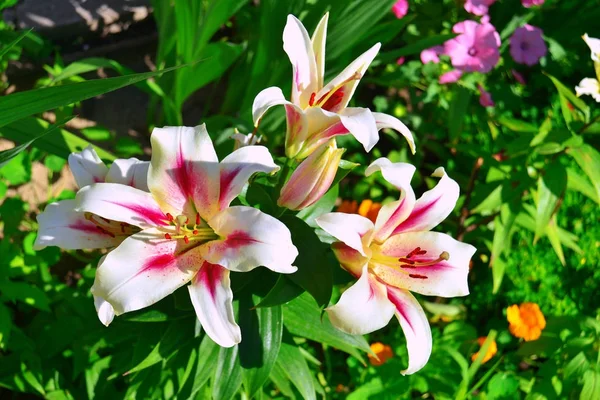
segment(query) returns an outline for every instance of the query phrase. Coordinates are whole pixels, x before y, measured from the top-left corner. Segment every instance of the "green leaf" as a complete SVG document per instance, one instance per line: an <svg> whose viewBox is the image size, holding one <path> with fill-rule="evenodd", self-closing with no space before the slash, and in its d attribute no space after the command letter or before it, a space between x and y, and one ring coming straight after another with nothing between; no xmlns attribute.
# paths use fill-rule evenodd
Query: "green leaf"
<svg viewBox="0 0 600 400"><path fill-rule="evenodd" d="M272 288L256 307L270 307L287 303L305 292L304 289L293 282L285 275L281 274Z"/></svg>
<svg viewBox="0 0 600 400"><path fill-rule="evenodd" d="M457 36L456 34L452 33L448 34L443 34L431 36L428 36L416 42L400 48L400 49L382 53L379 58L381 62L389 62L394 61L401 57L420 53L422 51L441 44Z"/></svg>
<svg viewBox="0 0 600 400"><path fill-rule="evenodd" d="M315 220L320 216L333 210L336 201L339 194L339 185L335 185L322 197L317 202L310 206L300 211L296 216L301 219L305 221L310 227L316 228L317 226Z"/></svg>
<svg viewBox="0 0 600 400"><path fill-rule="evenodd" d="M239 344L239 357L242 368L244 389L251 399L267 380L276 361L280 350L283 326L283 315L281 305L267 308L249 309L253 305L251 299L241 299L239 309L239 323L244 340Z"/></svg>
<svg viewBox="0 0 600 400"><path fill-rule="evenodd" d="M66 105L81 101L109 92L119 89L182 67L178 66L159 71L129 75L121 77L94 80L66 85L50 87L15 93L7 96L0 97L0 127L2 127L26 117Z"/></svg>
<svg viewBox="0 0 600 400"><path fill-rule="evenodd" d="M304 294L283 306L284 314L284 325L294 335L303 337L332 346L349 354L362 361L364 361L360 351L369 352L370 348L364 337L357 335L349 335L333 327L326 315L322 316L319 308L313 299L308 294Z"/></svg>
<svg viewBox="0 0 600 400"><path fill-rule="evenodd" d="M341 160L337 171L331 186L333 186L332 187L336 185L343 179L355 168L361 164L351 162L346 160Z"/></svg>
<svg viewBox="0 0 600 400"><path fill-rule="evenodd" d="M571 148L567 150L567 153L573 157L582 170L583 170L590 180L594 187L596 192L597 198L600 199L600 153L589 144L584 144L583 146L575 148Z"/></svg>
<svg viewBox="0 0 600 400"><path fill-rule="evenodd" d="M574 168L569 167L567 170L567 178L568 176L567 185L568 189L577 191L583 194L594 201L600 204L600 199L594 187L586 177L580 175L576 172Z"/></svg>
<svg viewBox="0 0 600 400"><path fill-rule="evenodd" d="M600 398L600 373L591 369L585 372L583 376L583 387L580 396L580 400L596 399Z"/></svg>
<svg viewBox="0 0 600 400"><path fill-rule="evenodd" d="M566 365L564 371L564 379L567 380L572 379L576 379L583 375L585 371L589 368L590 364L587 359L584 352L579 352L576 356L571 359Z"/></svg>
<svg viewBox="0 0 600 400"><path fill-rule="evenodd" d="M0 303L0 349L5 349L7 345L9 337L12 327L12 320L11 315L8 308L3 305L5 304Z"/></svg>
<svg viewBox="0 0 600 400"><path fill-rule="evenodd" d="M566 262L563 250L556 220L556 215L553 215L547 226L545 230L546 235L548 238L554 250L562 265L566 265Z"/></svg>
<svg viewBox="0 0 600 400"><path fill-rule="evenodd" d="M303 399L316 399L316 394L312 376L312 374L305 359L297 346L292 343L286 342L282 343L279 356L274 371L279 374L287 377L299 391Z"/></svg>
<svg viewBox="0 0 600 400"><path fill-rule="evenodd" d="M234 397L242 383L242 368L239 362L238 355L239 347L236 345L230 348L221 348L219 353L217 365L214 371L212 382L212 395L214 399L224 400L228 400Z"/></svg>
<svg viewBox="0 0 600 400"><path fill-rule="evenodd" d="M33 29L34 28L32 28L28 30L23 32L15 39L10 43L2 48L0 51L0 59L17 44L29 34Z"/></svg>
<svg viewBox="0 0 600 400"><path fill-rule="evenodd" d="M531 123L516 119L506 116L500 116L497 120L497 122L504 126L512 131L522 133L538 133L538 127Z"/></svg>
<svg viewBox="0 0 600 400"><path fill-rule="evenodd" d="M178 90L178 96L176 100L176 106L181 107L187 98L197 90L216 79L222 76L225 72L241 54L243 49L243 45L234 44L222 42L208 44L197 58L205 60L201 63L184 70L178 71L178 81L180 86Z"/></svg>
<svg viewBox="0 0 600 400"><path fill-rule="evenodd" d="M47 128L44 132L40 134L28 141L11 149L5 150L0 152L0 168L13 158L26 149L34 142L44 136L56 130L67 122L74 118L74 116L71 116Z"/></svg>
<svg viewBox="0 0 600 400"><path fill-rule="evenodd" d="M577 97L572 91L553 76L546 74L554 84L558 91L560 96L562 113L568 127L573 120L583 120L583 122L589 121L590 115L590 110L583 100ZM579 110L583 114L580 116L571 110L571 106Z"/></svg>
<svg viewBox="0 0 600 400"><path fill-rule="evenodd" d="M303 221L295 216L282 216L281 221L289 228L292 237L292 241L298 249L299 254L293 264L298 267L297 272L288 276L290 280L307 291L313 296L320 306L324 306L328 305L332 293L333 279L333 270L338 264L328 246L320 241L314 230Z"/></svg>
<svg viewBox="0 0 600 400"><path fill-rule="evenodd" d="M360 32L369 32L371 28L376 26L380 20L388 15L395 0L362 0L362 1L343 2L344 8L342 9L338 8L339 12L331 14L329 23L330 29L328 33L327 44L327 61L337 60L346 50L354 48L357 43L361 38Z"/></svg>
<svg viewBox="0 0 600 400"><path fill-rule="evenodd" d="M536 152L542 155L550 155L555 154L564 150L564 146L562 144L554 142L546 142L548 143L544 143L537 147L535 149Z"/></svg>
<svg viewBox="0 0 600 400"><path fill-rule="evenodd" d="M193 322L192 324L189 318L184 320L180 320L170 323L157 345L153 347L152 351L138 364L126 372L126 375L143 370L166 359L176 351L182 345L193 338L193 330L189 327L193 328Z"/></svg>
<svg viewBox="0 0 600 400"><path fill-rule="evenodd" d="M206 335L205 335L199 347L196 373L193 382L193 384L189 398L193 398L204 386L207 383L216 367L219 356L220 347Z"/></svg>
<svg viewBox="0 0 600 400"><path fill-rule="evenodd" d="M33 145L49 153L62 157L66 159L70 153L77 152L82 150L91 144L87 141L63 129L59 129L56 133L50 136L44 136L43 133L49 128L50 124L42 119L28 117L1 127L0 132L6 138L20 143L35 138L39 138ZM93 146L101 159L110 161L115 159L114 155L96 146Z"/></svg>
<svg viewBox="0 0 600 400"><path fill-rule="evenodd" d="M504 274L505 264L500 257L503 253L507 253L510 249L511 245L511 233L518 213L517 209L509 204L504 204L501 209L501 213L494 221L494 234L490 262L490 266L492 267L493 283L493 294L497 293L501 284Z"/></svg>
<svg viewBox="0 0 600 400"><path fill-rule="evenodd" d="M453 92L453 97L448 114L448 132L450 141L457 141L462 132L464 119L466 113L469 106L471 96L471 92L467 89L463 87L457 86Z"/></svg>
<svg viewBox="0 0 600 400"><path fill-rule="evenodd" d="M548 165L543 174L538 180L537 201L536 227L534 243L544 234L550 219L557 209L559 203L559 199L563 196L566 188L567 180L566 168L557 160L555 160Z"/></svg>
<svg viewBox="0 0 600 400"><path fill-rule="evenodd" d="M4 299L7 299L11 301L20 301L34 307L44 311L50 311L49 304L49 300L45 293L39 288L24 282L0 281L0 293Z"/></svg>

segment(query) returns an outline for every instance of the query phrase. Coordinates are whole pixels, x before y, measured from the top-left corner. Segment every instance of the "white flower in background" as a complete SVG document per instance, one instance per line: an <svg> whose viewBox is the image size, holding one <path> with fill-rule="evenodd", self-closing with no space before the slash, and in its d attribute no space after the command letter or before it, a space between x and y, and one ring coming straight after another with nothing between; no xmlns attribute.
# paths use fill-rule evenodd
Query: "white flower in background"
<svg viewBox="0 0 600 400"><path fill-rule="evenodd" d="M392 128L398 131L405 137L414 153L415 147L411 132L401 121L387 114L372 112L368 108L348 107L349 102L360 80L379 51L379 42L355 60L336 77L324 86L325 48L328 14L324 15L311 38L302 23L294 15L289 15L283 34L284 49L292 63L293 75L291 101L287 101L280 88L272 87L265 89L256 96L253 106L253 118L255 126L259 125L261 119L268 109L277 105L285 105L287 118L286 155L290 158L306 158L318 147L336 136L351 134L362 144L366 151L370 151L379 139L378 130L385 128Z"/></svg>
<svg viewBox="0 0 600 400"><path fill-rule="evenodd" d="M470 259L476 250L473 246L457 241L446 234L429 231L447 217L454 208L459 196L459 188L456 182L447 176L441 167L432 175L441 179L437 185L416 201L410 182L415 170L413 165L402 163L391 163L387 158L379 158L366 169L366 176L380 170L384 179L401 190L400 200L382 206L374 225L369 219L356 214L332 213L323 215L316 219L319 226L338 240L331 245L342 267L359 280L343 293L338 303L326 310L333 325L343 331L353 334L366 334L386 326L395 314L406 336L410 364L403 374L411 374L422 368L428 361L432 347L431 331L425 313L410 291L426 295L446 297L466 296L469 292L467 281Z"/></svg>
<svg viewBox="0 0 600 400"><path fill-rule="evenodd" d="M153 151L147 178L148 192L126 185L111 183L97 183L80 189L76 199L76 211L97 216L98 228L104 229L104 221L114 221L131 230L122 242L102 259L98 267L92 293L107 302L117 315L143 308L155 303L187 283L192 302L203 328L214 341L222 346L229 347L241 342L241 332L234 319L229 271L247 272L261 265L279 273L293 273L297 268L291 265L298 253L291 240L291 235L285 224L255 208L229 205L239 194L251 175L258 172L271 173L279 169L264 146L248 146L235 151L219 162L204 125L196 127L170 127L154 130L151 139ZM104 302L98 302L97 307L100 319L105 323L110 315Z"/></svg>
<svg viewBox="0 0 600 400"><path fill-rule="evenodd" d="M600 39L590 37L585 33L582 38L590 48L591 52L591 58L594 62L597 79L591 78L584 78L575 89L577 96L588 95L592 96L596 102L600 102Z"/></svg>
<svg viewBox="0 0 600 400"><path fill-rule="evenodd" d="M592 96L596 102L600 102L600 85L598 79L588 78L584 78L575 89L577 96L588 95Z"/></svg>
<svg viewBox="0 0 600 400"><path fill-rule="evenodd" d="M257 135L253 132L249 134L245 134L239 133L236 128L235 133L231 135L231 138L235 140L234 151L242 147L249 146L260 144L262 139L262 135Z"/></svg>

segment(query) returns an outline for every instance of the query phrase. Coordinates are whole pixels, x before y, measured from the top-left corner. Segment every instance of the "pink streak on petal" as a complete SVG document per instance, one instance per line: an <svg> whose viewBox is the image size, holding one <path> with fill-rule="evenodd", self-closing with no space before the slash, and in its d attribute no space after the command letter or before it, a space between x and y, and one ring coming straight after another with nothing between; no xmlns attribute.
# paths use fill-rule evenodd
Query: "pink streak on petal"
<svg viewBox="0 0 600 400"><path fill-rule="evenodd" d="M100 229L95 225L91 223L85 223L81 221L76 221L78 222L68 225L68 228L81 231L84 232L109 236L114 236Z"/></svg>
<svg viewBox="0 0 600 400"><path fill-rule="evenodd" d="M228 195L231 189L231 185L233 181L238 174L243 168L241 167L234 168L230 170L222 170L220 176L220 200L219 198L220 210L226 207L225 201L228 197Z"/></svg>
<svg viewBox="0 0 600 400"><path fill-rule="evenodd" d="M397 297L395 295L392 290L388 290L387 293L388 294L388 298L394 305L395 306L397 311L407 323L411 329L411 330L415 330L411 323L411 320L406 312L404 305L401 300Z"/></svg>
<svg viewBox="0 0 600 400"><path fill-rule="evenodd" d="M202 266L200 270L196 276L196 282L199 282L207 288L213 300L216 298L216 291L220 281L222 280L223 273L225 269L219 265L210 263L205 261Z"/></svg>
<svg viewBox="0 0 600 400"><path fill-rule="evenodd" d="M145 220L149 221L158 226L164 226L168 225L167 218L164 213L156 210L150 209L140 205L123 203L116 201L108 201L109 203L114 204L132 211L142 216Z"/></svg>
<svg viewBox="0 0 600 400"><path fill-rule="evenodd" d="M163 271L170 267L174 264L176 260L176 256L173 254L159 254L161 255L156 255L149 258L148 259L140 270L136 275L139 275L145 272Z"/></svg>
<svg viewBox="0 0 600 400"><path fill-rule="evenodd" d="M404 222L397 226L392 235L398 233L408 230L412 227L420 224L420 219L425 217L430 210L435 207L436 203L442 199L442 195L439 196L431 201L431 202L415 207L412 212Z"/></svg>
<svg viewBox="0 0 600 400"><path fill-rule="evenodd" d="M236 249L247 245L251 243L260 243L260 241L253 238L244 231L235 231L228 235L223 244L226 248L232 248Z"/></svg>

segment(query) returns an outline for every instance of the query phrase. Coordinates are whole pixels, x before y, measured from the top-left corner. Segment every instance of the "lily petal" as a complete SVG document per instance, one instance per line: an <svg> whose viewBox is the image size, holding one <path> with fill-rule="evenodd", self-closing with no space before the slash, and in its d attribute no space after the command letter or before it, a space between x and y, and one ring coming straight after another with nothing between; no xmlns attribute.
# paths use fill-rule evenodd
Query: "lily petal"
<svg viewBox="0 0 600 400"><path fill-rule="evenodd" d="M366 152L369 152L375 145L379 139L378 131L375 118L370 110L366 108L359 108L353 107L351 108L345 108L339 113L342 124L347 128L348 132L354 136L363 146Z"/></svg>
<svg viewBox="0 0 600 400"><path fill-rule="evenodd" d="M440 167L433 172L432 176L441 178L434 188L426 192L417 200L411 213L405 221L398 225L394 231L394 234L402 232L416 232L427 231L436 226L445 219L453 210L459 197L460 190L458 184L446 174L443 167Z"/></svg>
<svg viewBox="0 0 600 400"><path fill-rule="evenodd" d="M270 87L263 90L255 97L252 108L252 114L253 118L254 126L258 126L262 118L267 111L272 107L279 105L292 104L287 100L286 100L284 95L280 88L276 87Z"/></svg>
<svg viewBox="0 0 600 400"><path fill-rule="evenodd" d="M380 170L385 180L394 185L397 189L401 191L400 199L394 202L386 204L383 206L378 214L375 225L374 241L381 243L391 235L399 224L406 220L412 211L415 205L415 195L410 183L416 169L413 165L406 163L393 163L386 158L380 158L371 163L364 174L368 176Z"/></svg>
<svg viewBox="0 0 600 400"><path fill-rule="evenodd" d="M396 309L395 314L406 337L409 361L407 370L400 371L403 375L407 375L415 373L424 367L429 359L432 349L432 338L430 326L426 315L420 304L409 291L387 286L388 299L395 305Z"/></svg>
<svg viewBox="0 0 600 400"><path fill-rule="evenodd" d="M316 219L316 223L324 230L335 238L366 257L371 256L364 251L368 246L369 235L373 228L373 223L368 219L362 216L355 214L351 214L334 212L321 215Z"/></svg>
<svg viewBox="0 0 600 400"><path fill-rule="evenodd" d="M210 226L222 239L211 241L202 246L201 250L205 260L213 264L217 264L232 271L247 272L259 266L264 266L276 272L283 273L293 273L298 269L292 265L298 254L296 247L292 243L290 231L284 224L275 218L251 207L239 206L233 206L220 212L207 222Z"/></svg>
<svg viewBox="0 0 600 400"><path fill-rule="evenodd" d="M104 182L108 169L91 145L80 152L76 153L71 153L68 158L68 163L77 184L81 188L94 183Z"/></svg>
<svg viewBox="0 0 600 400"><path fill-rule="evenodd" d="M329 13L327 12L322 18L316 28L311 39L313 51L315 58L316 62L317 80L317 90L323 87L324 72L325 66L325 58L326 42L327 28Z"/></svg>
<svg viewBox="0 0 600 400"><path fill-rule="evenodd" d="M152 194L162 210L176 216L182 214L193 216L198 212L205 221L213 216L219 209L219 182L220 170L217 157L211 140L204 124L194 127L175 127L155 128L151 136L152 156L148 176L148 185Z"/></svg>
<svg viewBox="0 0 600 400"><path fill-rule="evenodd" d="M375 119L377 128L379 130L388 128L393 129L399 132L407 141L411 151L414 155L416 151L416 147L413 136L411 132L407 126L398 119L390 115L382 113L372 112Z"/></svg>
<svg viewBox="0 0 600 400"><path fill-rule="evenodd" d="M154 226L165 226L169 224L166 216L161 210L151 194L129 186L113 183L98 183L83 188L77 193L75 212L89 212L107 219L126 223L143 228Z"/></svg>
<svg viewBox="0 0 600 400"><path fill-rule="evenodd" d="M340 115L322 109L317 107L311 107L304 113L308 126L305 142L302 145L302 150L294 157L301 159L308 157L320 146L326 143L332 138L336 136L349 134L348 130L341 121Z"/></svg>
<svg viewBox="0 0 600 400"><path fill-rule="evenodd" d="M371 48L356 59L337 76L320 90L315 97L320 106L325 109L332 112L339 112L347 106L360 80L379 51L381 44L377 43Z"/></svg>
<svg viewBox="0 0 600 400"><path fill-rule="evenodd" d="M272 173L278 171L280 167L275 164L271 155L266 147L262 146L246 146L238 149L224 158L220 164L220 197L219 201L220 209L228 207L232 200L236 198L241 192L244 186L252 175L259 172L268 173Z"/></svg>
<svg viewBox="0 0 600 400"><path fill-rule="evenodd" d="M318 90L317 69L316 61L309 35L302 23L294 15L288 15L287 22L283 34L283 47L289 58L293 68L292 98L292 102L304 109L308 107L311 99Z"/></svg>
<svg viewBox="0 0 600 400"><path fill-rule="evenodd" d="M326 311L332 324L337 328L349 334L366 334L377 330L386 326L394 315L396 308L388 298L386 285L382 284L368 272L368 268L365 266L359 279L356 283L344 292L336 305L326 308Z"/></svg>
<svg viewBox="0 0 600 400"><path fill-rule="evenodd" d="M97 269L95 281L91 290L94 295L103 298L113 306L115 315L140 309L154 304L191 280L202 265L203 260L195 244L186 245L181 241L161 239L163 233L157 229L151 228L138 233L128 238L115 249L108 253Z"/></svg>
<svg viewBox="0 0 600 400"><path fill-rule="evenodd" d="M37 220L39 225L38 235L33 246L34 250L40 250L48 246L56 246L67 250L104 248L117 246L125 237L123 236L116 236L100 229L92 222L86 219L84 213L74 211L76 204L76 200L61 200L63 201L49 204L42 213L37 216Z"/></svg>
<svg viewBox="0 0 600 400"><path fill-rule="evenodd" d="M98 317L102 324L108 327L113 320L115 315L113 307L107 301L102 298L98 296L94 296L94 303L97 313Z"/></svg>
<svg viewBox="0 0 600 400"><path fill-rule="evenodd" d="M368 264L369 259L361 254L361 253L342 242L335 242L330 245L338 261L343 268L350 273L356 277L360 277L364 266Z"/></svg>
<svg viewBox="0 0 600 400"><path fill-rule="evenodd" d="M371 266L374 273L383 281L389 285L426 295L446 297L455 297L469 295L467 280L470 260L476 250L473 246L460 242L445 234L437 232L408 232L394 235L387 239L378 249L384 257L390 260L398 260L412 253L410 260L415 263L411 265L396 261L394 265L384 262L375 254L371 260ZM420 250L422 254L414 255L416 249ZM424 266L419 264L429 264Z"/></svg>
<svg viewBox="0 0 600 400"><path fill-rule="evenodd" d="M130 158L128 159L119 159L115 160L109 169L105 181L108 183L117 183L131 186L144 191L149 192L147 180L150 163L146 161L141 161L136 158Z"/></svg>
<svg viewBox="0 0 600 400"><path fill-rule="evenodd" d="M309 121L304 111L298 106L291 104L285 105L286 115L286 123L287 127L285 141L285 150L287 158L295 158L298 154L308 137Z"/></svg>
<svg viewBox="0 0 600 400"><path fill-rule="evenodd" d="M202 327L213 341L223 347L231 347L241 342L241 332L240 328L236 323L232 304L233 294L230 285L229 270L217 265L204 262L200 270L196 275L188 287L192 303Z"/></svg>

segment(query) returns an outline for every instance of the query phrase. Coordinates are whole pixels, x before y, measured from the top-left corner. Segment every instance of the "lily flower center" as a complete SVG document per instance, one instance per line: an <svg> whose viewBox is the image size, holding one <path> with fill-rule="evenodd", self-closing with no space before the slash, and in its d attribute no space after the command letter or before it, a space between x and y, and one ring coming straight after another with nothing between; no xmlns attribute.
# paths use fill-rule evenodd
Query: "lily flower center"
<svg viewBox="0 0 600 400"><path fill-rule="evenodd" d="M190 223L190 218L182 214L174 218L170 213L166 213L167 218L170 223L169 227L161 228L161 230L168 230L164 234L164 238L168 240L183 240L187 245L192 241L199 241L206 242L220 238L201 218L199 213L196 214L194 224Z"/></svg>
<svg viewBox="0 0 600 400"><path fill-rule="evenodd" d="M314 106L320 107L326 110L330 110L339 104L342 100L345 94L343 87L348 83L355 80L360 80L362 76L359 72L355 72L355 73L345 80L341 82L332 89L322 96L315 102L316 93L313 91L309 100L309 106L313 107Z"/></svg>
<svg viewBox="0 0 600 400"><path fill-rule="evenodd" d="M95 224L97 229L103 233L108 235L114 238L120 236L130 236L140 231L138 227L122 222L110 220L96 215L87 211L84 215L85 219Z"/></svg>
<svg viewBox="0 0 600 400"><path fill-rule="evenodd" d="M431 256L427 256L427 251L417 247L408 253L403 257L391 256L383 254L379 245L372 246L373 253L371 260L378 264L386 266L398 271L409 275L409 277L417 279L428 279L428 277L424 275L414 273L410 271L412 269L431 266L438 264L439 262L449 260L450 254L446 251L441 252L437 258L432 258Z"/></svg>

